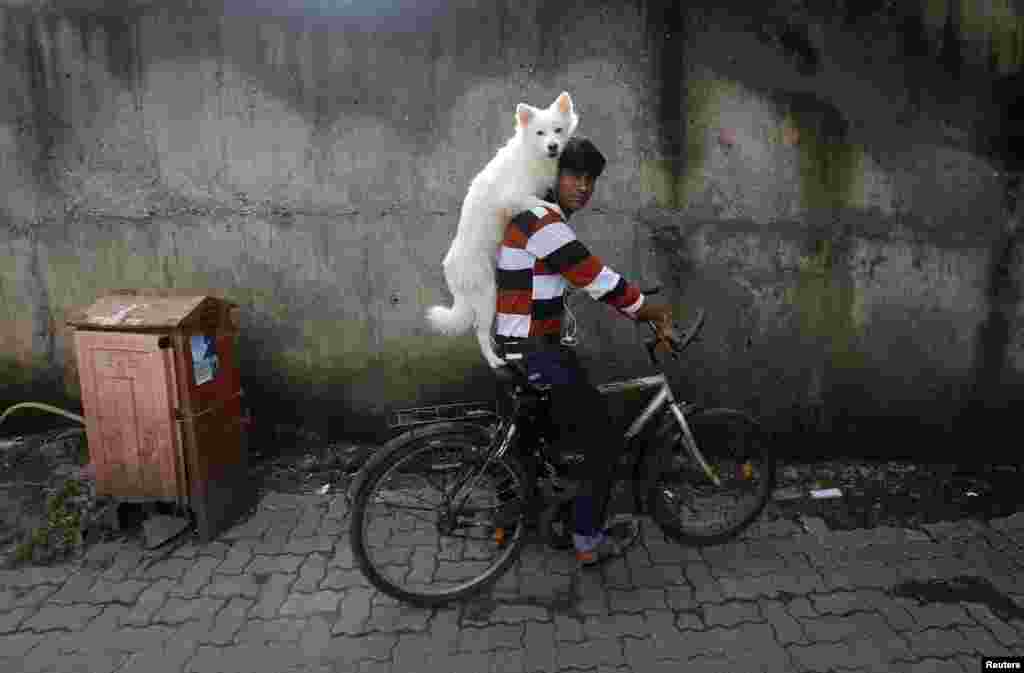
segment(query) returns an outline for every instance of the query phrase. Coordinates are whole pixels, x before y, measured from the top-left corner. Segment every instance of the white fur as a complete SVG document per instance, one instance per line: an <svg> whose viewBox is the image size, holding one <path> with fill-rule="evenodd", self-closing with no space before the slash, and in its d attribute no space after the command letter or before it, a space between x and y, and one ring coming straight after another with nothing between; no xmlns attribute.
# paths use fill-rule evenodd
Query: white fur
<svg viewBox="0 0 1024 673"><path fill-rule="evenodd" d="M427 312L427 320L435 330L448 335L457 335L474 326L483 357L493 369L505 363L494 351L491 335L496 308L495 266L498 250L511 217L522 210L542 205L558 209L557 205L544 202L541 197L557 180L557 158L576 129L578 119L569 94L564 91L548 109L539 109L520 103L516 112L516 133L473 180L463 202L456 234L443 262L446 281L454 299L453 307L433 306ZM557 144L557 156L549 156L548 147Z"/></svg>

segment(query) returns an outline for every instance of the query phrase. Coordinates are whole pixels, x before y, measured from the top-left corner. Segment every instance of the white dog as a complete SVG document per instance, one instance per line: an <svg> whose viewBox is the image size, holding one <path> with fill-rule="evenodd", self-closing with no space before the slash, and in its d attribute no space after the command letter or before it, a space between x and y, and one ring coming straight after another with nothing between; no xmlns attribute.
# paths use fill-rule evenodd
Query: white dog
<svg viewBox="0 0 1024 673"><path fill-rule="evenodd" d="M455 299L452 308L434 306L427 311L427 319L434 329L448 335L461 334L474 325L483 356L493 369L505 364L494 351L491 334L496 308L495 264L499 247L510 219L523 210L543 204L558 210L557 205L544 202L541 198L556 182L558 158L579 122L569 94L563 92L548 109L541 109L520 103L516 110L516 133L473 180L462 206L456 235L443 261L446 282Z"/></svg>

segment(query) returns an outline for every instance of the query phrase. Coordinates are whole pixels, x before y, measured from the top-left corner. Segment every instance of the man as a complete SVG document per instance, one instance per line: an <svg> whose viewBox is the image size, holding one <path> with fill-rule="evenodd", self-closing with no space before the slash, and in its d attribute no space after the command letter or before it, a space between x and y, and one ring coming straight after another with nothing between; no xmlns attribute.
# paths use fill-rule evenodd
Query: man
<svg viewBox="0 0 1024 673"><path fill-rule="evenodd" d="M628 282L587 250L567 224L568 218L587 204L607 161L590 140L576 136L569 141L560 156L557 188L547 194L546 201L557 203L565 214L564 220L555 209L539 208L523 211L511 220L499 251L496 276L497 284L496 341L505 354L522 352L530 381L551 385L552 418L560 428L560 441L584 449L583 479L585 487L574 503L574 544L578 562L591 566L619 549L603 528L612 471L623 448L615 438L604 398L590 383L571 348L560 344L563 297L567 283L614 308L629 319L655 322L660 342L673 337L671 308L647 301L637 286Z"/></svg>

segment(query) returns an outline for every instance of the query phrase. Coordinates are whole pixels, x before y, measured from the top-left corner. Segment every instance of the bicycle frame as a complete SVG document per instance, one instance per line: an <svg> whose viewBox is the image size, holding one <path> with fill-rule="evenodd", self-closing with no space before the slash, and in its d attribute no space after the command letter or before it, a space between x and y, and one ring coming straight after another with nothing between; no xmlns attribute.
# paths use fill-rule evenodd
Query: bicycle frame
<svg viewBox="0 0 1024 673"><path fill-rule="evenodd" d="M604 395L639 390L658 388L656 393L626 431L623 437L624 445L628 445L667 404L682 434L684 445L711 481L717 486L721 485L719 477L706 461L695 440L685 416L694 409L696 405L676 401L666 376L662 374L606 383L596 386L599 392ZM494 445L481 469L467 475L464 481L455 488L450 503L464 504L459 500L464 500L480 475L484 473L492 461L501 459L513 445L518 429L514 416L502 421L495 436L496 446Z"/></svg>
<svg viewBox="0 0 1024 673"><path fill-rule="evenodd" d="M664 374L657 375L601 384L596 387L603 394L640 390L656 387L660 388L644 409L627 430L623 441L628 442L638 435L647 424L664 406L668 405L683 435L684 445L714 484L720 486L719 477L708 464L699 449L686 420L686 414L694 408L693 404L677 402Z"/></svg>

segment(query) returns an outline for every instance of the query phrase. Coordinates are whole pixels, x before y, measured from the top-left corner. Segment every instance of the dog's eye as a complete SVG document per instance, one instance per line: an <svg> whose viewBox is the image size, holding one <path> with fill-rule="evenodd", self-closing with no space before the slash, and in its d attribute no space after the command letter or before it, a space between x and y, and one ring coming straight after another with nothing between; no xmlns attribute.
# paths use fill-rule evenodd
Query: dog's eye
<svg viewBox="0 0 1024 673"><path fill-rule="evenodd" d="M562 128L556 128L555 131L556 134L558 134L562 133Z"/></svg>
<svg viewBox="0 0 1024 673"><path fill-rule="evenodd" d="M540 136L544 135L544 132L542 130L538 130L537 133L538 136Z"/></svg>

